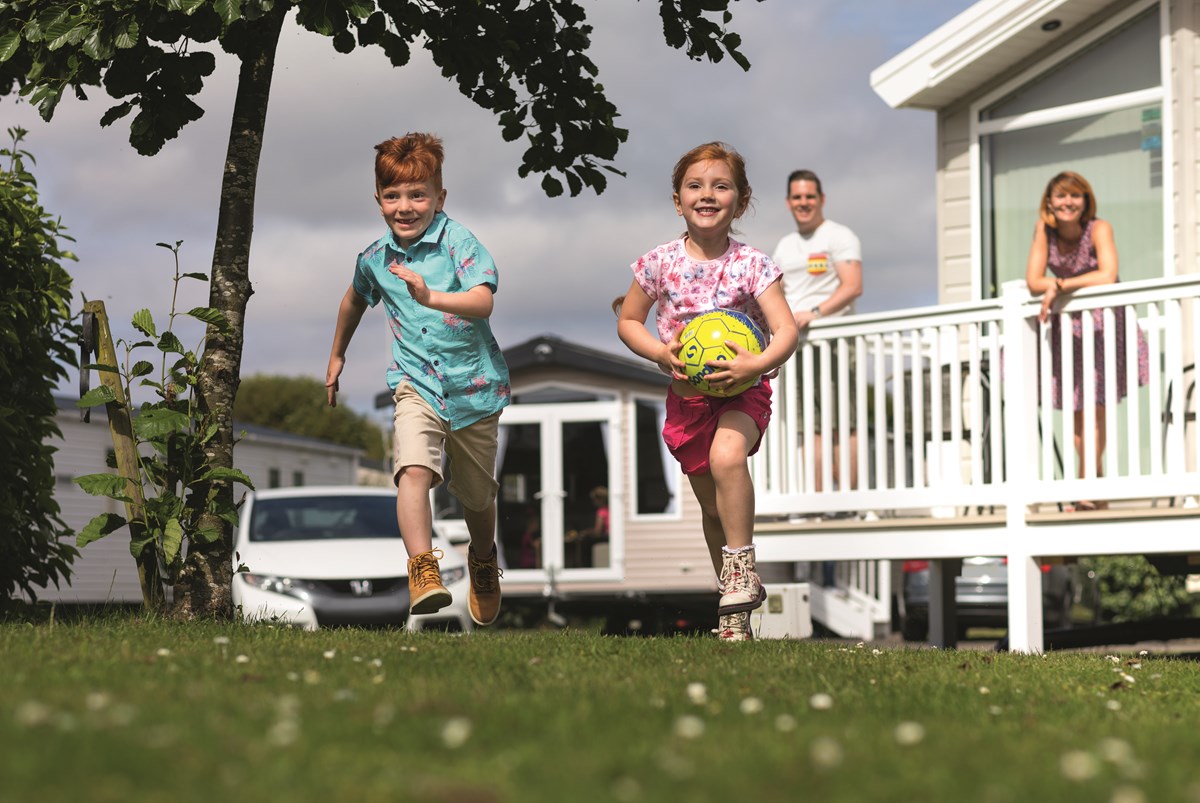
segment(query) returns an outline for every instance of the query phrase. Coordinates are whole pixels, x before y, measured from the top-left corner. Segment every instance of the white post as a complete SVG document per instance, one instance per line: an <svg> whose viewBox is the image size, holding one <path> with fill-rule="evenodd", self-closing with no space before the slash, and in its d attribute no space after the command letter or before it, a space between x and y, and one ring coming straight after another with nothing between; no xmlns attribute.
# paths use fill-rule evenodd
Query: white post
<svg viewBox="0 0 1200 803"><path fill-rule="evenodd" d="M1026 522L1026 510L1037 476L1035 460L1037 435L1033 414L1037 403L1037 384L1028 380L1036 374L1037 335L1024 316L1023 303L1030 297L1025 281L1006 282L1002 289L1004 354L1004 419L1006 438L1005 494L1006 500L1006 534L1008 545L1008 636L1010 650L1016 652L1041 652L1043 648L1040 569L1034 559ZM1050 404L1049 388L1043 388L1043 403Z"/></svg>

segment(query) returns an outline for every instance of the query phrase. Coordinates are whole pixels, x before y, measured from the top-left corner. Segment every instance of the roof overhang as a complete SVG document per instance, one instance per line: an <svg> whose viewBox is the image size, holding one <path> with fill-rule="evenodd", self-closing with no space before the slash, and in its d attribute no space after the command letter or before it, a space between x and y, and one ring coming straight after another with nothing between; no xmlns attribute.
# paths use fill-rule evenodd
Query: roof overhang
<svg viewBox="0 0 1200 803"><path fill-rule="evenodd" d="M1045 52L1048 46L1092 20L1098 12L1113 5L1113 0L981 0L873 71L870 76L871 87L891 107L935 110L944 108L1006 71Z"/></svg>

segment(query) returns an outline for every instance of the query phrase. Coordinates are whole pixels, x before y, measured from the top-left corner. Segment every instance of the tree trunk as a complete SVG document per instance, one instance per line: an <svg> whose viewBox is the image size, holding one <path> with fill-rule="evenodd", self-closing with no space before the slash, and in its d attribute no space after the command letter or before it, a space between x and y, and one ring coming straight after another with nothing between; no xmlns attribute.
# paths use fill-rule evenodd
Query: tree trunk
<svg viewBox="0 0 1200 803"><path fill-rule="evenodd" d="M287 6L279 3L274 11L253 23L253 30L244 38L245 48L240 54L241 66L223 180L210 287L210 305L221 313L232 328L230 337L208 327L203 358L197 374L197 396L202 428L216 422L218 433L205 449L212 466L233 467L233 406L240 378L246 304L253 291L249 278L249 268L256 183L277 45ZM204 513L199 525L219 529L221 537L213 543L189 542L186 559L175 589L172 616L184 619L231 616L230 584L232 577L232 525L212 513ZM231 482L220 480L194 494L201 505L214 495L232 503L234 490Z"/></svg>

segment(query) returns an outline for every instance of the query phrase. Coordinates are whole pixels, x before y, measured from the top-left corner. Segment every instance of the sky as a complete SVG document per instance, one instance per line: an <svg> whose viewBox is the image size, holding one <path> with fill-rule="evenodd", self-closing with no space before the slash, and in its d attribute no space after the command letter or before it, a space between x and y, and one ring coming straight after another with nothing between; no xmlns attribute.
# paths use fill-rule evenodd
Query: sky
<svg viewBox="0 0 1200 803"><path fill-rule="evenodd" d="M492 115L463 98L420 49L405 68L395 69L374 49L338 55L326 40L288 22L280 44L258 180L242 373L324 377L338 305L349 284L357 254L386 231L373 196L373 145L393 135L430 130L445 139L446 213L473 231L497 261L500 282L491 325L503 349L545 334L633 358L617 337L609 302L631 283L630 262L683 230L671 201L670 171L681 153L704 141L725 140L743 153L754 190L752 207L738 224L736 237L769 253L794 225L784 203L786 175L798 167L816 170L824 184L827 216L856 230L864 252L862 313L936 303L934 114L889 108L870 88L870 72L973 4L967 0L772 0L734 3L732 24L753 67L745 73L728 57L717 65L692 61L662 41L656 1L582 0L593 30L590 55L629 135L614 164L628 176L613 176L605 193L547 199L540 190L540 175L518 179L522 142L505 143ZM162 322L171 306L173 259L155 243L181 241L182 271L210 271L221 179L237 72L235 60L219 54L218 67L197 100L207 113L153 157L139 156L128 143L128 119L102 129L98 120L113 101L96 89L88 102L65 98L49 124L11 96L0 99L2 127L23 126L43 207L63 221L79 262L69 263L78 299L104 299L117 338L135 339L128 319L144 307ZM370 412L390 357L382 306L368 311L347 354L340 400L361 412ZM176 305L183 310L208 304L207 284L185 279ZM203 329L184 325L176 328L185 345L199 349Z"/></svg>

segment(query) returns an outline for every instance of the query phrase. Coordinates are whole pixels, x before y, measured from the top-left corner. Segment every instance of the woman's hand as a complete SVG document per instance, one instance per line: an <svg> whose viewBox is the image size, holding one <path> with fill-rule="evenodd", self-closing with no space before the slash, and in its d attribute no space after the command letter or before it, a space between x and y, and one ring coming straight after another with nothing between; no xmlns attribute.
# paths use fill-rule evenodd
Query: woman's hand
<svg viewBox="0 0 1200 803"><path fill-rule="evenodd" d="M1059 293L1057 282L1047 287L1043 294L1042 302L1038 318L1040 322L1045 322L1052 310L1053 303Z"/></svg>

